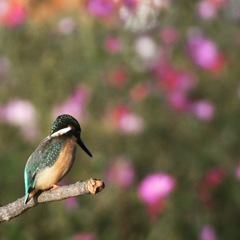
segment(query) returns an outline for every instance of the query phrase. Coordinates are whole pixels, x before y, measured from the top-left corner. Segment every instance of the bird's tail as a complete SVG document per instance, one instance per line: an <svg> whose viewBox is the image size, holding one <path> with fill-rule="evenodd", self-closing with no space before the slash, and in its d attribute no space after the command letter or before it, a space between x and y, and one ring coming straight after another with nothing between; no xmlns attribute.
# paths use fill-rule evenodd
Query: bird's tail
<svg viewBox="0 0 240 240"><path fill-rule="evenodd" d="M30 200L29 195L29 193L25 196L24 205L26 205L29 200Z"/></svg>
<svg viewBox="0 0 240 240"><path fill-rule="evenodd" d="M26 192L24 203L25 206L30 199L31 201L31 197L32 199L33 197L37 192L36 188L35 190L34 188L31 192L27 193Z"/></svg>

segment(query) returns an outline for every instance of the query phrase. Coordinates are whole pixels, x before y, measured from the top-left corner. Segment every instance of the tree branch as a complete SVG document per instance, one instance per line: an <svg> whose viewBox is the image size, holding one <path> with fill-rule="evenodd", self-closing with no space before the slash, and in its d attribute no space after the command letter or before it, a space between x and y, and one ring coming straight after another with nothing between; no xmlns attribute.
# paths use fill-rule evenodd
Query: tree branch
<svg viewBox="0 0 240 240"><path fill-rule="evenodd" d="M96 179L92 179L82 182L80 181L70 185L64 186L62 186L56 189L51 191L52 190L45 191L35 195L25 206L24 203L24 197L20 198L15 201L4 206L0 206L0 223L4 221L8 221L18 216L26 211L31 208L39 204L40 203L62 200L68 198L78 196L89 194L95 194L101 191L105 186L103 181Z"/></svg>

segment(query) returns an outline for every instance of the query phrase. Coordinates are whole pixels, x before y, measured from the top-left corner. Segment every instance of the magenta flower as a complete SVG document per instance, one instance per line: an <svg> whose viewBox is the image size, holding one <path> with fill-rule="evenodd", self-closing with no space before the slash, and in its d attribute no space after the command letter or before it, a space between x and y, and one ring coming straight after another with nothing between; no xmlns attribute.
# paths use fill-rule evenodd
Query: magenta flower
<svg viewBox="0 0 240 240"><path fill-rule="evenodd" d="M104 45L107 52L114 54L115 53L119 53L121 51L122 47L121 40L120 42L119 38L115 37L107 37L109 38L105 39Z"/></svg>
<svg viewBox="0 0 240 240"><path fill-rule="evenodd" d="M240 180L240 165L238 165L235 172L235 175L238 180Z"/></svg>
<svg viewBox="0 0 240 240"><path fill-rule="evenodd" d="M78 119L83 119L84 117L85 107L90 96L90 92L87 86L80 86L75 89L75 90L63 104L61 105L56 106L53 112L53 117L54 119L58 116L62 114L69 114L77 118Z"/></svg>
<svg viewBox="0 0 240 240"><path fill-rule="evenodd" d="M164 44L168 45L172 45L177 42L178 38L178 33L177 29L176 29L173 27L165 27L161 32L161 38Z"/></svg>
<svg viewBox="0 0 240 240"><path fill-rule="evenodd" d="M155 173L157 174L152 174L147 176L140 184L138 190L139 195L143 202L147 204L152 204L159 201L159 199L163 199L167 197L173 190L175 187L175 179L171 176L167 174L163 173Z"/></svg>
<svg viewBox="0 0 240 240"><path fill-rule="evenodd" d="M218 9L217 8L213 3L214 2L212 2L208 0L203 0L199 2L197 6L197 12L200 18L204 19L205 20L213 19L216 15Z"/></svg>
<svg viewBox="0 0 240 240"><path fill-rule="evenodd" d="M72 240L95 240L96 239L94 234L90 233L85 233L81 234L78 234L73 237Z"/></svg>
<svg viewBox="0 0 240 240"><path fill-rule="evenodd" d="M194 103L193 104L191 108L192 108L192 112L195 116L201 120L206 121L208 121L212 120L215 114L215 109L213 103L212 103L209 101L205 100L201 100Z"/></svg>
<svg viewBox="0 0 240 240"><path fill-rule="evenodd" d="M6 1L4 11L0 13L1 23L7 27L12 28L22 25L25 22L26 18L26 10L24 6L18 1L14 0L16 1Z"/></svg>
<svg viewBox="0 0 240 240"><path fill-rule="evenodd" d="M110 0L87 0L87 8L89 12L92 16L99 17L107 17L112 15L115 11L115 6L116 8L114 1Z"/></svg>
<svg viewBox="0 0 240 240"><path fill-rule="evenodd" d="M129 159L125 157L121 156L120 156L113 160L108 169L106 175L107 181L117 186L122 188L126 188L130 187L133 183L135 178L135 172L133 167Z"/></svg>
<svg viewBox="0 0 240 240"><path fill-rule="evenodd" d="M18 126L20 128L23 135L26 139L31 139L37 136L38 135L37 118L36 114L37 115L35 107L29 101L18 99L11 101L5 105L0 106L0 121L1 121Z"/></svg>
<svg viewBox="0 0 240 240"><path fill-rule="evenodd" d="M138 188L138 194L140 198L145 204L147 208L149 215L150 219L155 220L155 219L160 212L164 209L164 204L167 197L173 190L175 187L175 179L171 176L167 174L163 173L155 173L157 174L152 174L147 176L140 184Z"/></svg>
<svg viewBox="0 0 240 240"><path fill-rule="evenodd" d="M204 69L211 72L217 72L221 70L225 65L226 64L226 60L223 54L219 52L218 48L214 42L208 39L201 34L199 33L194 33L188 38L187 45L188 54L194 62L195 64Z"/></svg>
<svg viewBox="0 0 240 240"><path fill-rule="evenodd" d="M111 129L116 130L122 133L132 134L136 134L141 132L144 128L144 122L143 118L139 116L134 113L125 105L118 105L111 109L110 109L104 117L104 121L107 126L108 129L113 128Z"/></svg>
<svg viewBox="0 0 240 240"><path fill-rule="evenodd" d="M78 208L79 205L76 197L70 197L72 198L68 198L64 200L64 204L67 209L72 210L76 210L74 209Z"/></svg>
<svg viewBox="0 0 240 240"><path fill-rule="evenodd" d="M168 103L171 107L173 109L180 112L184 112L188 111L191 105L191 103L186 94L187 93L185 93L181 91L175 91L167 94L167 99Z"/></svg>
<svg viewBox="0 0 240 240"><path fill-rule="evenodd" d="M188 72L182 71L177 69L169 63L163 63L159 65L158 65L155 70L156 76L158 80L159 87L167 92L173 92L177 91L186 92L194 88L195 87L197 82L195 76Z"/></svg>
<svg viewBox="0 0 240 240"><path fill-rule="evenodd" d="M200 236L200 240L217 240L217 238L214 230L211 226L207 225L206 225L201 229Z"/></svg>
<svg viewBox="0 0 240 240"><path fill-rule="evenodd" d="M214 18L222 6L224 6L227 2L227 0L201 0L197 5L197 12L200 18L205 20L209 20Z"/></svg>

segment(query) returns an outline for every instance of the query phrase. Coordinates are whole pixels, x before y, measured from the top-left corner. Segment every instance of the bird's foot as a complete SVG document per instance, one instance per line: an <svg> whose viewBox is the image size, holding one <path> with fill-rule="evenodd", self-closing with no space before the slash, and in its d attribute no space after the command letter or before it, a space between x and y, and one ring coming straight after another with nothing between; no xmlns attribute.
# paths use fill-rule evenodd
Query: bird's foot
<svg viewBox="0 0 240 240"><path fill-rule="evenodd" d="M56 189L62 186L55 184L54 184L50 190L51 191Z"/></svg>

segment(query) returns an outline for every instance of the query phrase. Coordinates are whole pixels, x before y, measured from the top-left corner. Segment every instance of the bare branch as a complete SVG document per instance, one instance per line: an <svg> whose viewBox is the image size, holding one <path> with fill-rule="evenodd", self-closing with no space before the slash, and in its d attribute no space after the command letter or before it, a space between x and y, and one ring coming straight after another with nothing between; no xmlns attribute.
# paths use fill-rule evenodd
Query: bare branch
<svg viewBox="0 0 240 240"><path fill-rule="evenodd" d="M89 194L95 194L99 192L105 187L103 181L96 179L92 179L82 182L80 181L70 185L64 186L62 186L56 189L51 191L52 190L45 191L36 195L25 205L24 204L24 197L20 198L15 201L4 206L0 206L0 223L4 221L8 221L18 216L26 211L31 208L39 204L40 203L62 200L68 198L78 196Z"/></svg>

